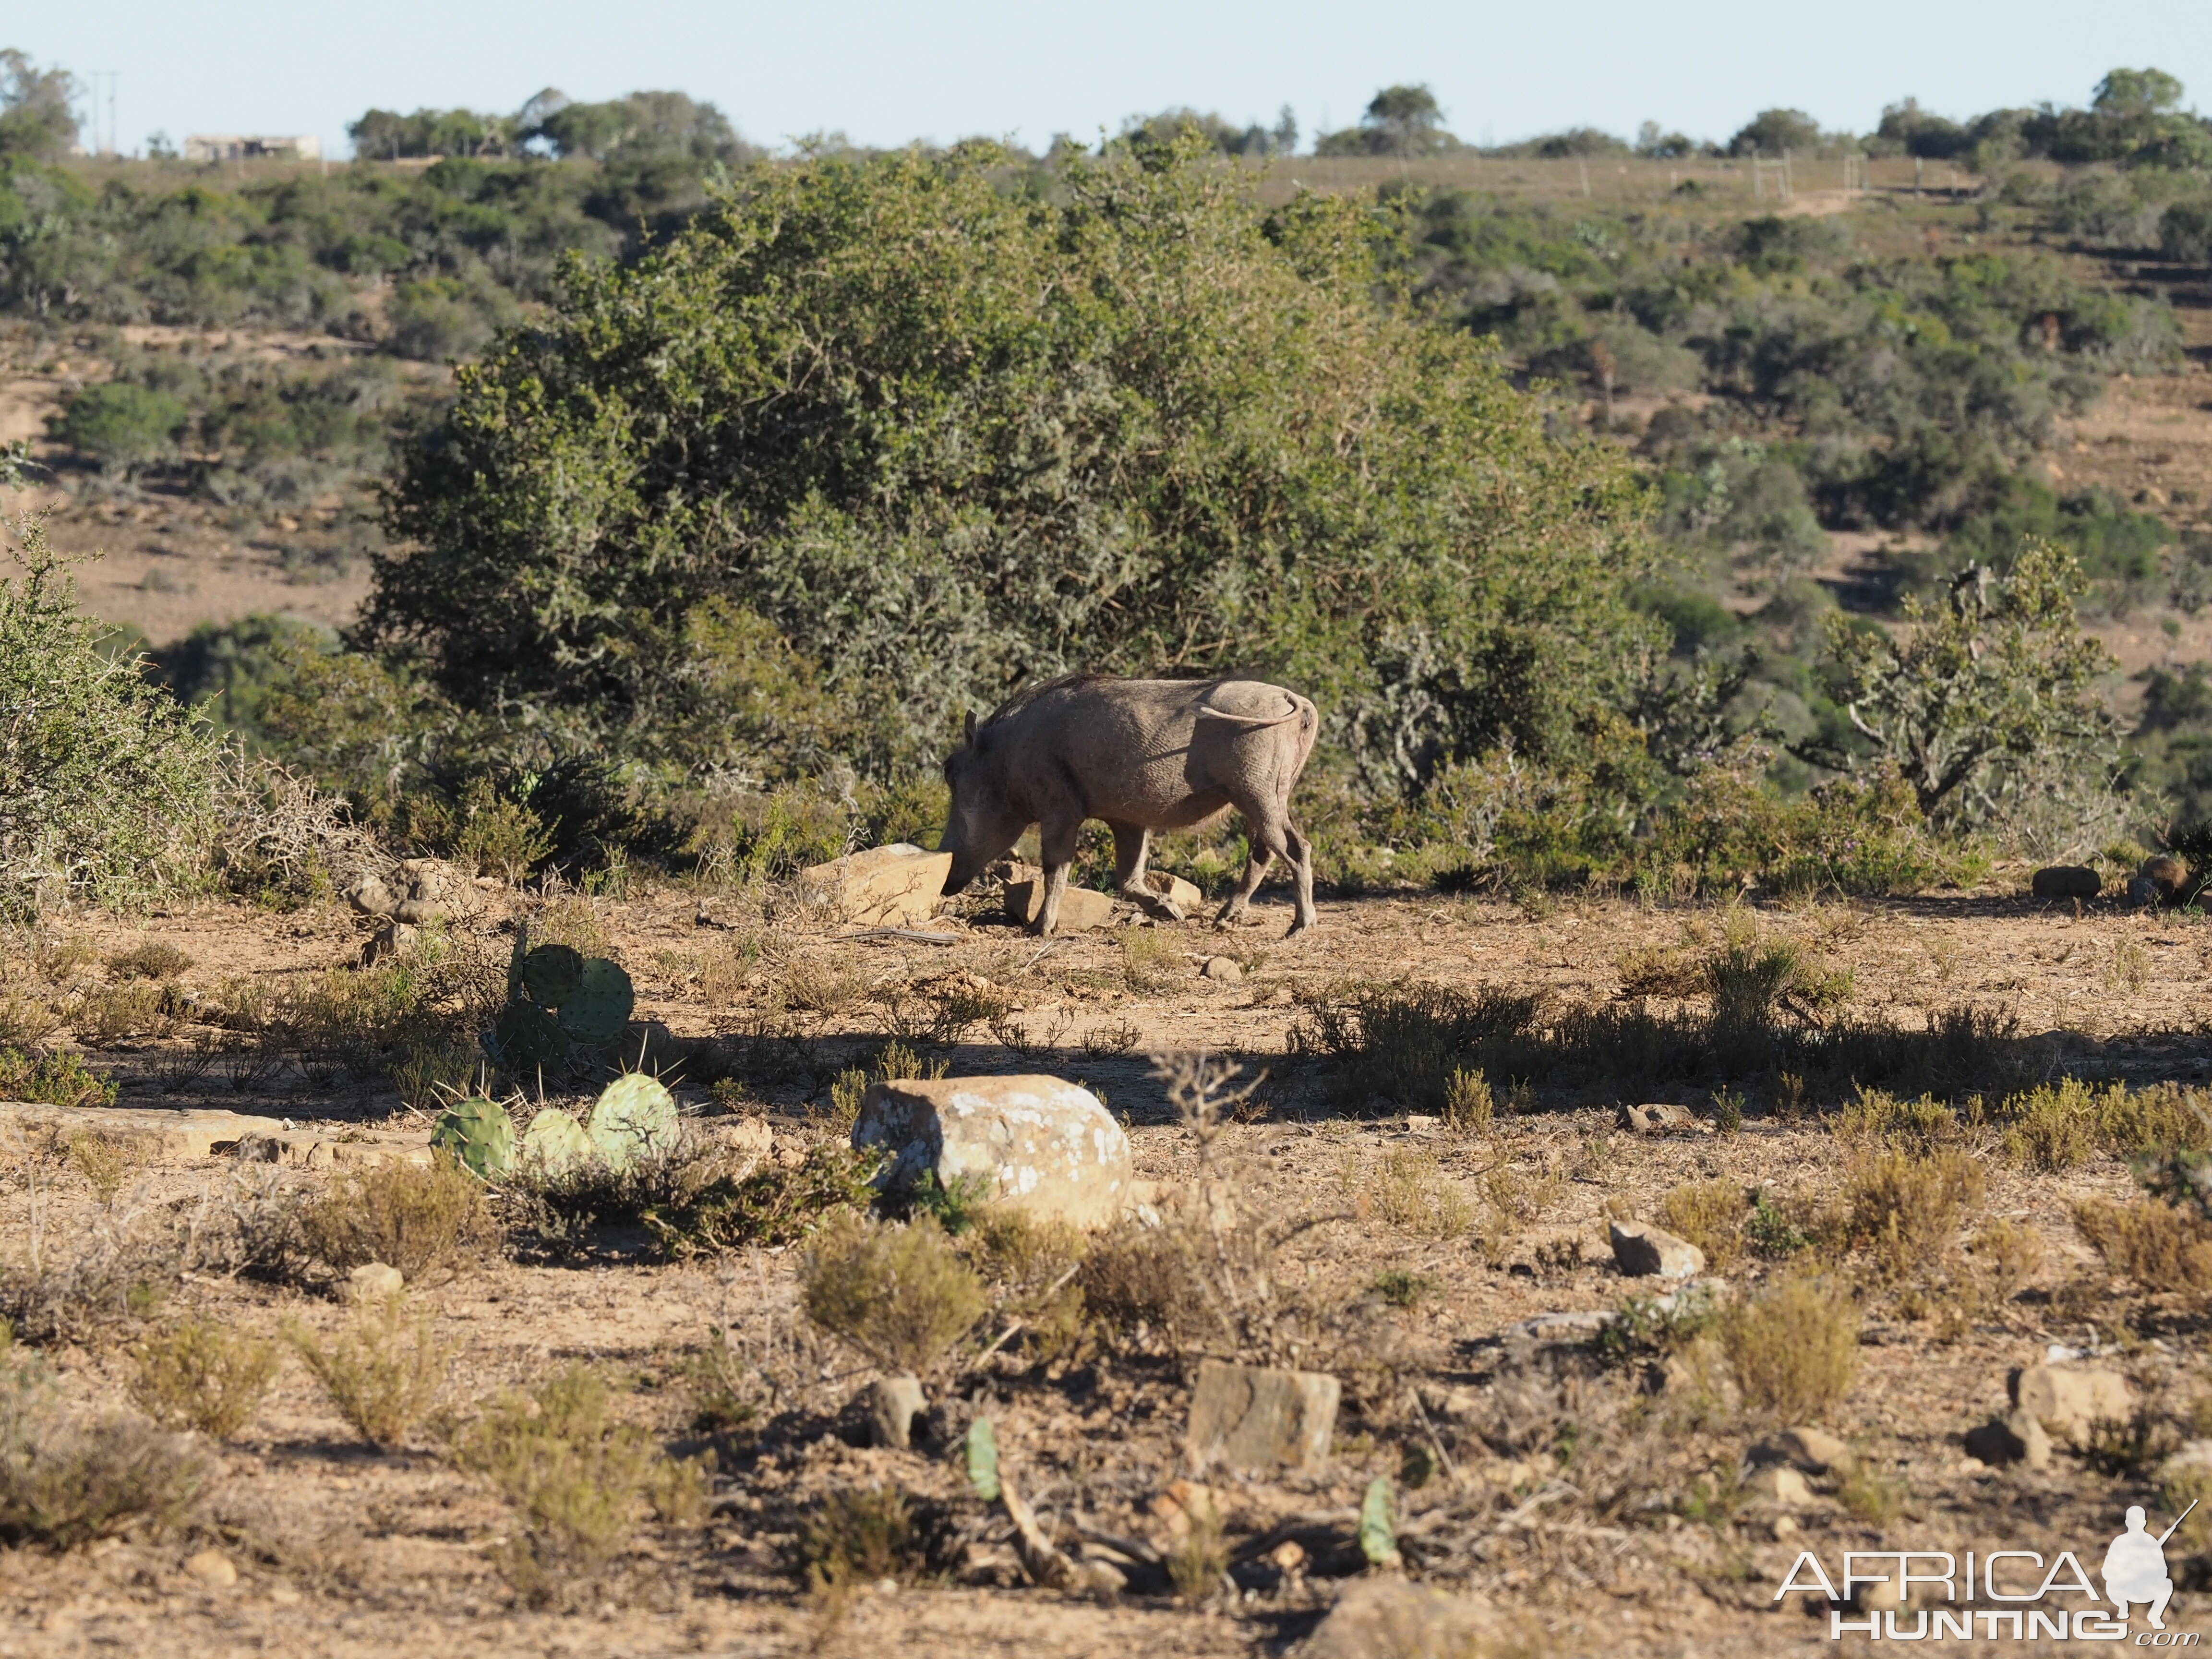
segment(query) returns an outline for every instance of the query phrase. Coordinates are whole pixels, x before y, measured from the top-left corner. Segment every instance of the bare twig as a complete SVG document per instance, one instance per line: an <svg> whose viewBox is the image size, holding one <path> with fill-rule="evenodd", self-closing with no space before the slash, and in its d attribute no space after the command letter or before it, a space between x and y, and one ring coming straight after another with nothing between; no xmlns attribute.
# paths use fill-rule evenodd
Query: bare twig
<svg viewBox="0 0 2212 1659"><path fill-rule="evenodd" d="M902 939L938 945L951 945L958 943L957 935L892 927L875 927L855 931L835 936L833 942L842 942L882 939Z"/></svg>

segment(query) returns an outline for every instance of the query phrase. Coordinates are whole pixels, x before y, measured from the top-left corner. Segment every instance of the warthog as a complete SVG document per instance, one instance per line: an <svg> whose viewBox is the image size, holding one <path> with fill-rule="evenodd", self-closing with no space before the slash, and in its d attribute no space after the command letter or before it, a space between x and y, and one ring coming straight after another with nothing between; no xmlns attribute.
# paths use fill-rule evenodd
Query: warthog
<svg viewBox="0 0 2212 1659"><path fill-rule="evenodd" d="M964 743L945 763L951 808L939 848L954 855L945 891L956 894L1013 846L1030 824L1039 826L1046 890L1035 927L1041 935L1054 932L1083 822L1101 819L1114 831L1119 894L1166 920L1183 920L1182 909L1144 885L1151 832L1196 826L1233 807L1244 818L1251 851L1243 883L1216 918L1223 925L1242 915L1276 855L1290 860L1297 878L1293 935L1315 923L1310 844L1289 817L1289 799L1316 741L1318 715L1312 702L1279 687L1250 680L1128 680L1080 674L1046 683L1017 695L980 725L969 714Z"/></svg>

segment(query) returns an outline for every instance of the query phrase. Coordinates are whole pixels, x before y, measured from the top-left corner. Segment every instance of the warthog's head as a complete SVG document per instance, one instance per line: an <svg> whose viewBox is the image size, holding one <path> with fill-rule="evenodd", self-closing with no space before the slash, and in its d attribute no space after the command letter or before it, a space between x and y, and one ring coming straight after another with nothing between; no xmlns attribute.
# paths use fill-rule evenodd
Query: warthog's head
<svg viewBox="0 0 2212 1659"><path fill-rule="evenodd" d="M1021 812L1009 803L1004 783L1002 757L993 753L991 728L985 727L980 734L972 711L967 715L963 743L945 762L944 773L951 796L946 824L938 850L951 854L953 861L943 891L949 896L963 891L988 866L1011 850L1028 825Z"/></svg>

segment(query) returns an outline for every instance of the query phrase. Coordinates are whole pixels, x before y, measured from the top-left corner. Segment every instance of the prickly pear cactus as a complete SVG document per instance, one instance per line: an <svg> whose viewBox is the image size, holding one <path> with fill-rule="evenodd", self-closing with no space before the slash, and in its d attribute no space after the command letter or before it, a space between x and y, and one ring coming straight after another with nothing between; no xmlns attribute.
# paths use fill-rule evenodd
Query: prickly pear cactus
<svg viewBox="0 0 2212 1659"><path fill-rule="evenodd" d="M1401 1560L1396 1540L1395 1495L1393 1483L1388 1476L1377 1476L1369 1485L1363 1503L1358 1529L1358 1540L1362 1553L1375 1566L1395 1566Z"/></svg>
<svg viewBox="0 0 2212 1659"><path fill-rule="evenodd" d="M635 994L629 976L619 965L604 957L580 958L577 986L555 1004L561 1025L577 1042L592 1044L608 1043L620 1036L635 1008Z"/></svg>
<svg viewBox="0 0 2212 1659"><path fill-rule="evenodd" d="M965 1441L965 1462L967 1475L978 1497L987 1502L996 1502L1001 1491L994 1432L989 1418L978 1416L972 1421Z"/></svg>
<svg viewBox="0 0 2212 1659"><path fill-rule="evenodd" d="M507 1176L514 1168L515 1143L512 1120L503 1105L480 1095L459 1099L434 1121L432 1134L433 1147L448 1152L475 1174L487 1180Z"/></svg>
<svg viewBox="0 0 2212 1659"><path fill-rule="evenodd" d="M529 997L539 1004L557 1009L574 995L583 980L586 959L570 945L554 944L536 946L523 957L520 970L521 986Z"/></svg>
<svg viewBox="0 0 2212 1659"><path fill-rule="evenodd" d="M618 1170L629 1168L641 1157L674 1147L678 1133L678 1117L673 1097L658 1080L641 1073L630 1073L618 1079L604 1091L591 1113L586 1127L592 1144L609 1166Z"/></svg>
<svg viewBox="0 0 2212 1659"><path fill-rule="evenodd" d="M592 1159L594 1145L581 1124L569 1113L555 1108L538 1111L522 1136L518 1158L521 1168L548 1176L561 1176Z"/></svg>
<svg viewBox="0 0 2212 1659"><path fill-rule="evenodd" d="M569 1036L553 1014L529 1001L510 1001L495 1019L487 1046L494 1051L494 1058L508 1072L524 1077L542 1069L557 1066L567 1060L571 1047Z"/></svg>

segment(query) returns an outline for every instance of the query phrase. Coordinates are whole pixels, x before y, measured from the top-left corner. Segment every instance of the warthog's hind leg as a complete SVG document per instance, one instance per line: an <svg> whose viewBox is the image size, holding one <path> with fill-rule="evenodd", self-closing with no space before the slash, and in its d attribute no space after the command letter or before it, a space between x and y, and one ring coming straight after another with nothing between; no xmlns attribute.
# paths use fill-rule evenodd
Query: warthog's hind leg
<svg viewBox="0 0 2212 1659"><path fill-rule="evenodd" d="M1115 842L1117 894L1158 919L1177 922L1186 920L1184 910L1173 901L1152 891L1145 883L1149 854L1149 830L1142 826L1115 823L1109 823Z"/></svg>
<svg viewBox="0 0 2212 1659"><path fill-rule="evenodd" d="M1288 857L1296 872L1296 911L1292 925L1285 936L1287 939L1313 927L1318 920L1313 896L1313 878L1310 841L1291 826L1285 819L1284 829Z"/></svg>
<svg viewBox="0 0 2212 1659"><path fill-rule="evenodd" d="M1216 927L1225 927L1242 919L1273 861L1273 854L1255 839L1252 843L1243 878L1238 889L1224 905L1216 918Z"/></svg>

